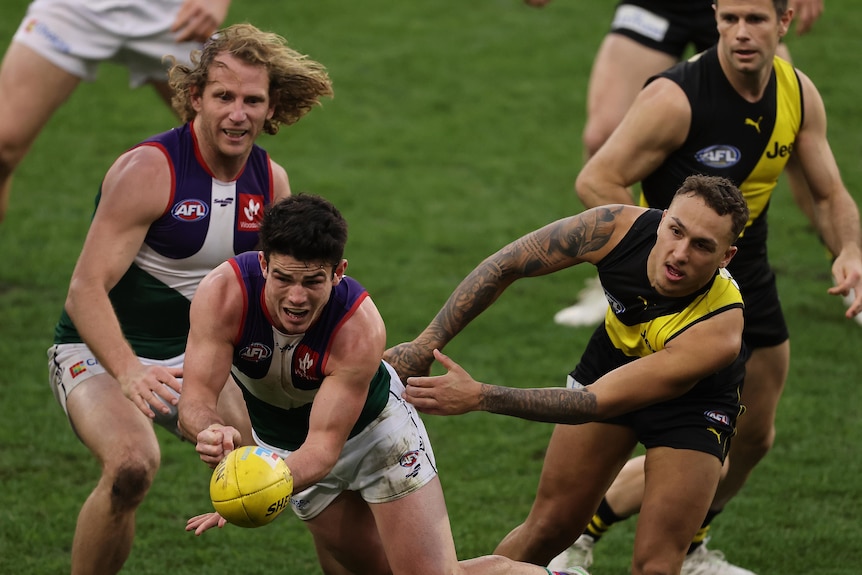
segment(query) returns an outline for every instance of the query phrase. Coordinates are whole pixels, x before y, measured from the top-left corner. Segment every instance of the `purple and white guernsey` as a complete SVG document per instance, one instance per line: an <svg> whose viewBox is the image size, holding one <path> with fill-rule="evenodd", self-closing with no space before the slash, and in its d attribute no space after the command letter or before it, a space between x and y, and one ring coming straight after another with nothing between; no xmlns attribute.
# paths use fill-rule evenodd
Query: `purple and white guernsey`
<svg viewBox="0 0 862 575"><path fill-rule="evenodd" d="M167 159L171 175L171 191L163 215L151 224L144 242L133 263L109 295L125 335L138 356L164 359L183 354L189 326L188 313L191 299L199 283L208 272L236 254L255 249L264 207L272 200L273 182L269 155L255 144L242 172L235 180L227 182L216 179L203 161L191 124L186 124L143 141L137 146L152 146L162 151ZM80 337L64 310L55 332L55 343L81 342Z"/></svg>
<svg viewBox="0 0 862 575"><path fill-rule="evenodd" d="M241 326L234 342L232 376L242 389L255 432L263 442L288 450L296 449L306 437L311 404L323 380L332 342L341 327L355 312L368 295L364 287L347 275L334 287L329 300L318 319L305 333L289 335L278 331L274 326L264 300L264 279L256 251L240 255L230 260L243 290L247 307L244 311ZM389 391L389 376L382 364L372 380L366 404L353 431L357 432L377 416L386 404Z"/></svg>

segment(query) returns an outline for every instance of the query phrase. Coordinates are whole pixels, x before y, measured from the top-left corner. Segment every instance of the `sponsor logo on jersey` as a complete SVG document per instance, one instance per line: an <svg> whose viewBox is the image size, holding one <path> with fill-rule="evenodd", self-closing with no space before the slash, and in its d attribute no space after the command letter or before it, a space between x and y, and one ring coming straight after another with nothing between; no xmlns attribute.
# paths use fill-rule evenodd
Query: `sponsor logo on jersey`
<svg viewBox="0 0 862 575"><path fill-rule="evenodd" d="M751 126L755 128L758 134L760 134L760 124L764 116L760 116L756 121L750 118L746 117L743 123L747 126Z"/></svg>
<svg viewBox="0 0 862 575"><path fill-rule="evenodd" d="M656 351L650 341L648 336L648 332L646 328L645 328L640 332L640 336L644 344L651 353L655 353Z"/></svg>
<svg viewBox="0 0 862 575"><path fill-rule="evenodd" d="M793 149L793 143L787 144L780 144L776 141L775 141L771 150L766 151L766 157L770 159L774 159L778 157L784 158L790 155Z"/></svg>
<svg viewBox="0 0 862 575"><path fill-rule="evenodd" d="M227 197L225 198L215 198L212 200L214 205L215 204L223 207L232 205L234 198L232 197Z"/></svg>
<svg viewBox="0 0 862 575"><path fill-rule="evenodd" d="M259 196L243 193L239 193L237 221L237 231L251 231L255 232L259 231L261 222L263 217L263 201Z"/></svg>
<svg viewBox="0 0 862 575"><path fill-rule="evenodd" d="M702 164L714 168L727 168L731 167L739 162L741 158L740 150L735 147L728 145L718 144L700 150L694 154L696 160Z"/></svg>
<svg viewBox="0 0 862 575"><path fill-rule="evenodd" d="M87 369L84 364L84 361L79 361L71 366L69 369L71 377L74 379L79 375L87 371Z"/></svg>
<svg viewBox="0 0 862 575"><path fill-rule="evenodd" d="M206 217L209 209L207 204L199 200L193 199L189 199L176 203L173 207L171 211L172 216L179 221L188 222L198 221Z"/></svg>
<svg viewBox="0 0 862 575"><path fill-rule="evenodd" d="M619 315L625 312L626 310L625 306L618 300L605 290L603 290L605 296L614 314Z"/></svg>
<svg viewBox="0 0 862 575"><path fill-rule="evenodd" d="M267 346L258 342L254 342L242 349L239 354L242 359L253 362L258 362L268 359L272 354L272 350Z"/></svg>
<svg viewBox="0 0 862 575"><path fill-rule="evenodd" d="M293 374L300 378L308 380L315 379L312 369L319 360L319 354L305 345L300 345L294 354L294 363Z"/></svg>
<svg viewBox="0 0 862 575"><path fill-rule="evenodd" d="M713 410L704 412L704 416L708 419L715 422L726 426L730 426L730 417L725 413Z"/></svg>

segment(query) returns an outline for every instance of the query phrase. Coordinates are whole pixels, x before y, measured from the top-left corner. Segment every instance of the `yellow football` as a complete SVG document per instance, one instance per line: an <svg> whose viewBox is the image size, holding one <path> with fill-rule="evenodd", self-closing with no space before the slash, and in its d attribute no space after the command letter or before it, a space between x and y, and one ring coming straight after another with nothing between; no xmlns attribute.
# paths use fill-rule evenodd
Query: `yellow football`
<svg viewBox="0 0 862 575"><path fill-rule="evenodd" d="M293 489L293 481L292 474L282 458L271 450L256 446L245 446L232 451L215 467L210 483L210 496L215 510L230 523L243 527L260 527L273 521L289 504L289 499Z"/></svg>

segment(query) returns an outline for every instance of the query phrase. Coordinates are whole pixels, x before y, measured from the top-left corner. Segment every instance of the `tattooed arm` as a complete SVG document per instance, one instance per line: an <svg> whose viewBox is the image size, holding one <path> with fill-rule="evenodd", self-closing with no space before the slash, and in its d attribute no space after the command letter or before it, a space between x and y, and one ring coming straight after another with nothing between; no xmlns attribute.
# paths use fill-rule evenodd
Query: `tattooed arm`
<svg viewBox="0 0 862 575"><path fill-rule="evenodd" d="M463 368L435 348L432 356L447 369L446 375L433 377L412 377L408 379L403 397L424 413L435 415L458 415L473 411L483 411L537 421L556 423L575 424L596 420L597 404L595 395L587 389L547 388L521 389L476 382Z"/></svg>
<svg viewBox="0 0 862 575"><path fill-rule="evenodd" d="M411 342L401 344L387 350L384 357L403 377L427 375L434 358L432 354L434 349L441 349L474 319L486 309L515 281L522 278L545 275L584 262L597 263L616 245L634 221L645 210L632 206L608 205L592 209L547 225L518 239L487 258L461 282L432 321L418 337Z"/></svg>
<svg viewBox="0 0 862 575"><path fill-rule="evenodd" d="M434 415L457 415L473 411L482 411L550 423L577 424L606 419L680 396L688 391L700 380L729 365L739 354L743 321L741 308L733 308L716 314L686 330L660 351L635 360L609 372L584 389L552 388L514 388L478 382L456 363L436 349L432 355L448 371L443 375L432 377L409 377L403 397L420 411Z"/></svg>

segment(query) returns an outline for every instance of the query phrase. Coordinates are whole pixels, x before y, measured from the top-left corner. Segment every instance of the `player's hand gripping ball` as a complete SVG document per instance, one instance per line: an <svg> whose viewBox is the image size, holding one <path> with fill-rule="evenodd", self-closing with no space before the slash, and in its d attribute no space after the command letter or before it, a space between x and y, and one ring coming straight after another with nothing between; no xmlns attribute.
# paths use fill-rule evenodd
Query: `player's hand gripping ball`
<svg viewBox="0 0 862 575"><path fill-rule="evenodd" d="M289 499L293 489L293 480L292 475L284 460L271 450L262 447L246 446L231 451L215 468L210 483L210 496L215 510L230 523L242 527L260 527L273 521L289 504Z"/></svg>

